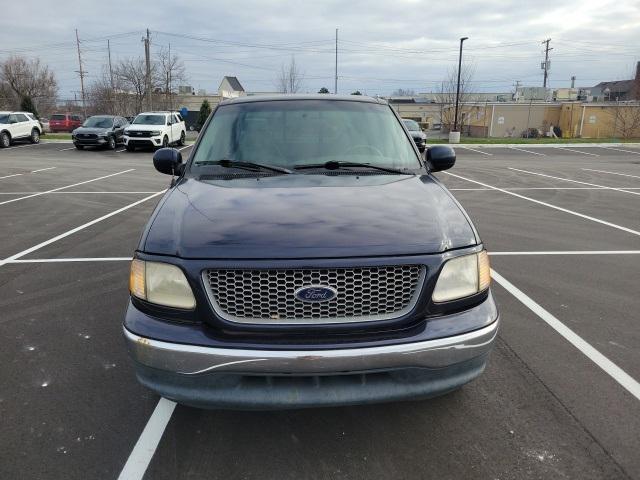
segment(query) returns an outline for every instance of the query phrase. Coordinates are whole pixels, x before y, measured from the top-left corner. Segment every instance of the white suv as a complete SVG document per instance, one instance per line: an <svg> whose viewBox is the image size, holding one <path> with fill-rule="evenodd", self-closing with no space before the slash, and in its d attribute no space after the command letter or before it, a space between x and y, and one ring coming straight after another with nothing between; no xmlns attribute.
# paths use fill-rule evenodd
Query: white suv
<svg viewBox="0 0 640 480"><path fill-rule="evenodd" d="M4 111L0 113L0 148L4 148L9 147L14 140L23 139L28 139L33 143L39 143L42 132L42 126L32 113L28 112L14 112Z"/></svg>
<svg viewBox="0 0 640 480"><path fill-rule="evenodd" d="M138 147L153 147L155 148L166 147L171 144L184 145L186 134L186 129L184 121L178 112L146 112L138 114L131 124L124 130L124 142L128 151L133 151Z"/></svg>

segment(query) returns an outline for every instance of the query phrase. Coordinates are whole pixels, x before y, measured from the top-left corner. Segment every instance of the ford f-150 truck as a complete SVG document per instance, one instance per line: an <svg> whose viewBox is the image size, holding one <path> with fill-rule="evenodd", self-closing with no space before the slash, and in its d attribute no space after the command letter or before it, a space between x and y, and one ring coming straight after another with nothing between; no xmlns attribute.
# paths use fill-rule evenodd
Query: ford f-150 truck
<svg viewBox="0 0 640 480"><path fill-rule="evenodd" d="M355 404L426 398L453 391L482 373L497 333L499 314L491 293L488 255L467 213L433 173L454 166L456 153L447 145L428 148L424 160L400 118L385 101L366 97L317 95L295 96L243 97L222 102L209 117L186 163L176 149L159 149L152 159L157 170L172 176L171 185L157 205L141 237L131 265L130 298L124 322L124 334L139 382L165 397L184 404L207 408L270 409Z"/></svg>

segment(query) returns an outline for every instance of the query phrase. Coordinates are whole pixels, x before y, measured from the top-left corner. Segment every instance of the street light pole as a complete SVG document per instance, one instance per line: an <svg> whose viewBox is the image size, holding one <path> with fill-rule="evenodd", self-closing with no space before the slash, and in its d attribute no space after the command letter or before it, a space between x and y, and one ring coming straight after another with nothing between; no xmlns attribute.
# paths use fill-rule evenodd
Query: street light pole
<svg viewBox="0 0 640 480"><path fill-rule="evenodd" d="M460 86L461 68L462 54L463 42L469 38L467 37L460 38L459 59L458 71L457 82L456 101L455 105L454 122L454 127L453 131L457 133L458 121L458 114L459 100Z"/></svg>

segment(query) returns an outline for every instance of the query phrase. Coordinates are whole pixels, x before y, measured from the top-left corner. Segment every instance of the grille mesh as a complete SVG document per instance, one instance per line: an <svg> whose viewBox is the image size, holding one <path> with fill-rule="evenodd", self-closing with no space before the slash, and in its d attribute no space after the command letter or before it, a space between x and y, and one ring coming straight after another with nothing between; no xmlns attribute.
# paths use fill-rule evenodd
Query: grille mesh
<svg viewBox="0 0 640 480"><path fill-rule="evenodd" d="M279 323L290 324L313 323L336 323L380 320L398 317L413 309L424 277L424 267L419 265L317 269L290 269L250 270L218 269L205 271L203 276L211 301L217 313L226 320L244 323ZM298 288L319 285L335 288L337 296L329 301L318 303L303 302L295 298L295 292Z"/></svg>

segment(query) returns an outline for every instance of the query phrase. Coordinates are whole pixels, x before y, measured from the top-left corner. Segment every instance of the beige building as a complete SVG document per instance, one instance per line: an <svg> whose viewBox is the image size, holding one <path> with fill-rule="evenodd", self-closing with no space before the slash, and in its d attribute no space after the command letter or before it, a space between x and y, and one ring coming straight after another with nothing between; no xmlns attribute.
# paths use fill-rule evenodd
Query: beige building
<svg viewBox="0 0 640 480"><path fill-rule="evenodd" d="M553 127L559 127L563 138L640 138L640 103L605 104L599 103L567 102L512 103L496 102L498 103L464 104L460 106L462 113L462 133L474 137L521 137L525 131L536 131L544 137ZM446 106L445 118L453 118L453 106ZM444 124L443 128L448 129L450 125Z"/></svg>
<svg viewBox="0 0 640 480"><path fill-rule="evenodd" d="M398 103L390 102L390 104L398 113L402 118L406 118L414 120L420 124L423 129L432 129L435 124L441 124L441 104L431 103Z"/></svg>

